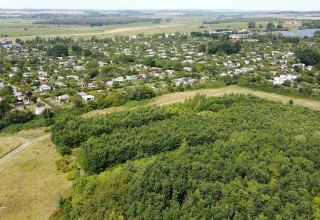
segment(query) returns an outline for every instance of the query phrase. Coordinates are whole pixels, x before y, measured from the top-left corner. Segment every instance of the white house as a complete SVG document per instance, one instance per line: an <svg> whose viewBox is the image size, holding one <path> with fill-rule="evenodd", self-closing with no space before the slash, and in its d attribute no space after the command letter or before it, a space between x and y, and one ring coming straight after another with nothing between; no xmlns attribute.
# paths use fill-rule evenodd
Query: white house
<svg viewBox="0 0 320 220"><path fill-rule="evenodd" d="M293 81L297 79L298 75L295 75L289 74L287 75L281 75L277 77L274 78L273 83L275 85L281 85L286 81L288 80L292 82L291 83L295 82Z"/></svg>
<svg viewBox="0 0 320 220"><path fill-rule="evenodd" d="M85 92L81 92L79 93L78 93L81 97L83 100L83 101L87 102L88 101L94 101L95 99L95 97L91 95L87 95Z"/></svg>

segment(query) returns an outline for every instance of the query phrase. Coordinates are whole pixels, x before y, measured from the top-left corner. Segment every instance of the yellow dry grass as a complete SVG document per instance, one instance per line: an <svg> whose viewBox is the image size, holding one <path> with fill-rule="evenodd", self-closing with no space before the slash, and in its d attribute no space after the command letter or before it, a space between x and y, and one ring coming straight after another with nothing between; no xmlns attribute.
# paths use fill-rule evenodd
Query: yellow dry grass
<svg viewBox="0 0 320 220"><path fill-rule="evenodd" d="M18 156L9 162L8 166L0 174L0 219L13 220L22 219L47 219L53 213L57 206L57 201L60 195L63 195L66 190L71 186L71 182L67 180L64 175L56 169L55 164L57 153L54 145L49 139L37 142L24 151ZM27 136L28 131L22 131Z"/></svg>
<svg viewBox="0 0 320 220"><path fill-rule="evenodd" d="M303 106L310 108L314 110L320 110L320 101L315 101L306 99L290 97L273 93L263 92L237 86L229 86L215 89L204 89L191 91L172 93L160 96L146 103L141 105L155 105L162 106L184 101L188 99L192 98L199 94L209 96L207 97L221 96L229 94L249 94L253 95L273 101L279 101L286 104L290 101L288 100L293 100L295 105ZM93 117L101 115L109 114L114 112L121 111L129 109L128 107L123 106L119 107L113 107L105 109L99 110L91 111L83 115L83 117Z"/></svg>
<svg viewBox="0 0 320 220"><path fill-rule="evenodd" d="M7 153L18 147L24 143L26 141L18 137L13 136L9 137L4 137L0 138L0 157L4 156Z"/></svg>
<svg viewBox="0 0 320 220"><path fill-rule="evenodd" d="M294 104L310 108L314 110L320 110L320 101L316 101L299 98L294 98L286 96L273 93L264 92L236 86L230 86L216 89L206 89L191 91L175 93L168 94L161 96L157 98L151 103L159 106L171 104L184 101L184 100L195 97L198 94L205 95L209 97L216 96L222 96L228 94L249 94L253 95L273 101L279 101L285 104L289 102L289 100L293 100Z"/></svg>
<svg viewBox="0 0 320 220"><path fill-rule="evenodd" d="M101 115L104 115L119 111L127 110L129 108L125 106L120 106L118 107L112 107L104 109L91 111L87 113L83 114L82 118L83 117L86 118L93 117Z"/></svg>

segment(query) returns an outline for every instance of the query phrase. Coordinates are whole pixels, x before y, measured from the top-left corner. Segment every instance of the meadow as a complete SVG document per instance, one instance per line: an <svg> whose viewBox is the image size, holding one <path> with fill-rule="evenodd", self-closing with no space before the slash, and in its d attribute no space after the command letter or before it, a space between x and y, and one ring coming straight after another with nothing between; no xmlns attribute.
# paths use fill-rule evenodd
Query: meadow
<svg viewBox="0 0 320 220"><path fill-rule="evenodd" d="M48 139L38 142L36 142L7 164L6 168L1 171L0 198L0 219L40 219L47 219L55 210L55 205L61 195L71 186L71 182L66 179L64 175L56 169L55 162L59 157L57 154L54 144ZM4 152L8 150L10 146L15 148L22 140L26 141L34 139L43 135L47 131L44 129L37 129L33 130L25 130L11 136L4 136L0 138L0 148ZM5 145L9 143L11 145Z"/></svg>

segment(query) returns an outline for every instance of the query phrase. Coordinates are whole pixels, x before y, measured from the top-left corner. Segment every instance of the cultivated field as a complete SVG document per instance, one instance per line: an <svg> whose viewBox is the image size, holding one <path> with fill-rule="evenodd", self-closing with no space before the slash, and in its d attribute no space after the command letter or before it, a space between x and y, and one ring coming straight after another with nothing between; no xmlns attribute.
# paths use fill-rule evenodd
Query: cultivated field
<svg viewBox="0 0 320 220"><path fill-rule="evenodd" d="M56 209L58 198L70 187L71 182L67 180L63 174L56 169L55 162L57 155L54 144L48 139L34 143L15 158L7 164L6 168L0 172L1 177L0 182L0 219L10 219L14 220L19 219L47 219ZM19 137L23 137L33 139L37 136L44 134L44 129L24 131L18 133ZM6 137L1 138L6 140Z"/></svg>
<svg viewBox="0 0 320 220"><path fill-rule="evenodd" d="M214 20L214 17L199 17L176 16L172 17L165 17L162 19L172 18L172 22L161 22L160 24L146 23L141 23L118 25L95 26L95 27L76 25L59 25L37 24L33 24L36 20L18 19L14 18L6 19L0 19L0 35L7 35L7 37L0 37L0 40L7 39L15 40L17 38L24 40L31 39L37 36L48 38L57 36L66 37L82 37L84 38L93 36L102 37L113 37L117 35L122 35L126 36L135 35L139 33L149 34L162 33L187 32L220 29L243 29L247 28L247 22L235 22L215 24L203 24L204 21L210 21ZM268 21L257 22L257 24L267 25Z"/></svg>

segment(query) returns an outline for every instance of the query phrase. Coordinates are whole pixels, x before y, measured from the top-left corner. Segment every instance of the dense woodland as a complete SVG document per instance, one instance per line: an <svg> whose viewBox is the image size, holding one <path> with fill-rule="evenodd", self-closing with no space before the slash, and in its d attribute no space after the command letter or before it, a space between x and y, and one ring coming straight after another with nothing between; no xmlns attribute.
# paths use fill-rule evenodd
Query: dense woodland
<svg viewBox="0 0 320 220"><path fill-rule="evenodd" d="M59 208L53 215L53 219L316 219L320 217L320 157L320 114L309 109L272 102L252 96L231 95L217 98L208 98L200 96L182 103L169 106L165 108L153 107L117 113L90 119L71 118L56 124L53 129L53 139L59 149L79 148L78 159L86 174L75 181L71 193L59 200Z"/></svg>

